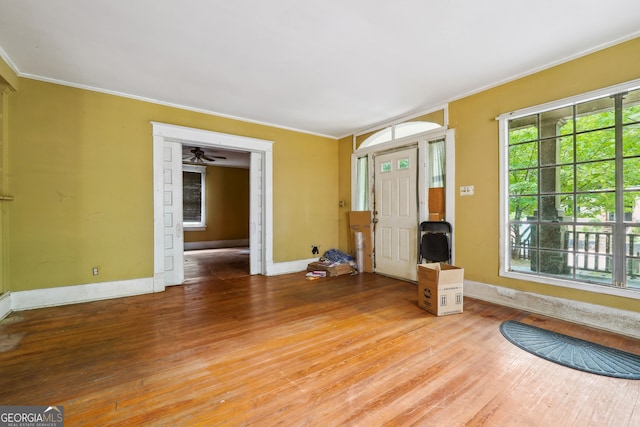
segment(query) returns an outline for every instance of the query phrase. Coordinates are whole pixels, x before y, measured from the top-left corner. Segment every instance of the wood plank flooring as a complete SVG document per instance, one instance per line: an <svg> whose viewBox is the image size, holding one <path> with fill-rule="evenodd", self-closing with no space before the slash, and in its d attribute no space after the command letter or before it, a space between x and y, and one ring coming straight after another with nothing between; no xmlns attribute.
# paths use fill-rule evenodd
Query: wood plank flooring
<svg viewBox="0 0 640 427"><path fill-rule="evenodd" d="M498 329L502 320L513 319L640 354L638 340L467 298L464 313L436 318L417 307L415 284L371 274L306 281L303 273L269 277L248 275L248 255L243 251L217 251L187 252L185 266L188 277L183 286L171 287L161 293L13 313L0 323L0 405L64 405L66 426L307 426L640 426L640 381L615 379L568 369L526 353L504 339Z"/></svg>

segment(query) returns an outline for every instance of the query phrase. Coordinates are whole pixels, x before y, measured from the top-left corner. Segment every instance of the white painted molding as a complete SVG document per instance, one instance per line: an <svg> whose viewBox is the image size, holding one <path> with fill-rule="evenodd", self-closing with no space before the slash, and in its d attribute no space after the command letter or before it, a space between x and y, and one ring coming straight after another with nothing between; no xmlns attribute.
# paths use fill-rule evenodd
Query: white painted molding
<svg viewBox="0 0 640 427"><path fill-rule="evenodd" d="M132 296L156 292L161 292L165 290L162 274L157 277L78 285L22 291L7 293L0 296L0 320L12 311L17 311L64 305L109 299ZM307 265L318 260L318 258L277 263L268 263L267 268L267 275L271 276L306 271Z"/></svg>
<svg viewBox="0 0 640 427"><path fill-rule="evenodd" d="M210 241L188 242L184 242L184 249L187 250L215 249L223 248L240 247L249 247L249 239L238 239L234 240L222 240Z"/></svg>
<svg viewBox="0 0 640 427"><path fill-rule="evenodd" d="M640 313L571 300L532 293L517 290L478 282L464 280L464 294L469 297L522 310L592 327L627 336L640 339Z"/></svg>
<svg viewBox="0 0 640 427"><path fill-rule="evenodd" d="M11 313L11 295L10 293L7 293L0 295L0 320L7 316L7 315Z"/></svg>
<svg viewBox="0 0 640 427"><path fill-rule="evenodd" d="M162 273L154 273L153 282L153 292L162 292L166 289L165 283L164 272L160 272Z"/></svg>
<svg viewBox="0 0 640 427"><path fill-rule="evenodd" d="M11 310L17 311L86 302L108 299L131 296L154 292L154 282L153 278L142 278L138 279L111 282L107 282L51 288L12 292L11 295Z"/></svg>
<svg viewBox="0 0 640 427"><path fill-rule="evenodd" d="M311 259L291 261L286 262L274 263L267 263L267 276L273 276L277 275L293 273L298 272L306 272L307 267L309 263L318 261L318 258L311 258Z"/></svg>
<svg viewBox="0 0 640 427"><path fill-rule="evenodd" d="M159 277L164 271L164 238L162 234L163 214L163 168L161 151L164 140L193 145L232 149L251 153L250 184L250 248L250 264L251 274L267 274L267 265L272 264L273 250L273 163L272 149L273 141L264 140L242 136L155 122L151 122L153 134L154 204L154 277ZM259 183L260 189L254 186Z"/></svg>

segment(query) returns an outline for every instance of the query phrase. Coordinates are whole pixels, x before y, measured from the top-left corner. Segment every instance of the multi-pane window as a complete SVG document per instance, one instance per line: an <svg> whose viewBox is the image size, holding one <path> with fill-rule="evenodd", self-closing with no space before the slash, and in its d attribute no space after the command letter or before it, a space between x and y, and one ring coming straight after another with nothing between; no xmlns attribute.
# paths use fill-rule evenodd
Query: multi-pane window
<svg viewBox="0 0 640 427"><path fill-rule="evenodd" d="M186 229L201 229L206 227L205 196L205 184L206 168L202 166L187 165L183 165L183 227Z"/></svg>
<svg viewBox="0 0 640 427"><path fill-rule="evenodd" d="M615 93L577 101L547 110L504 117L502 124L506 163L505 190L505 225L508 229L504 271L513 272L585 283L640 290L640 90L637 85Z"/></svg>

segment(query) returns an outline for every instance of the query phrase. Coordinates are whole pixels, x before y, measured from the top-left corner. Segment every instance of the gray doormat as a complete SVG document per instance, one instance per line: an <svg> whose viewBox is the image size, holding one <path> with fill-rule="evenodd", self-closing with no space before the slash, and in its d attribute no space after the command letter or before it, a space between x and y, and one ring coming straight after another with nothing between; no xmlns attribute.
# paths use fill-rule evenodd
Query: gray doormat
<svg viewBox="0 0 640 427"><path fill-rule="evenodd" d="M504 337L515 345L532 354L567 367L604 376L636 380L640 379L640 356L573 337L514 321L510 320L501 323L500 330Z"/></svg>

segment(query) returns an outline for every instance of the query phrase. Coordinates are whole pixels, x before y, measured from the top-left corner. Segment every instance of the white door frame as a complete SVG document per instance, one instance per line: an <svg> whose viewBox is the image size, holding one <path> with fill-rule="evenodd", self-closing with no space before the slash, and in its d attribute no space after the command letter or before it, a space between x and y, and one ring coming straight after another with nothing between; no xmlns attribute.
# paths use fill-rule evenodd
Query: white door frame
<svg viewBox="0 0 640 427"><path fill-rule="evenodd" d="M455 263L455 248L454 244L455 226L455 134L454 130L444 127L375 145L356 149L352 154L351 173L352 209L356 210L357 158L368 157L369 203L369 210L373 211L374 198L373 179L373 155L411 145L417 143L419 164L418 175L418 188L428 188L429 164L427 160L428 154L427 142L437 139L444 138L446 155L445 160L445 203L446 221L452 225L452 263ZM418 191L418 223L428 220L428 191Z"/></svg>
<svg viewBox="0 0 640 427"><path fill-rule="evenodd" d="M250 274L268 274L267 267L273 264L273 229L272 206L273 185L272 180L272 141L210 131L156 122L151 122L153 129L154 216L154 292L165 290L163 228L163 176L162 157L164 140L184 144L225 149L232 149L251 153L250 184Z"/></svg>

